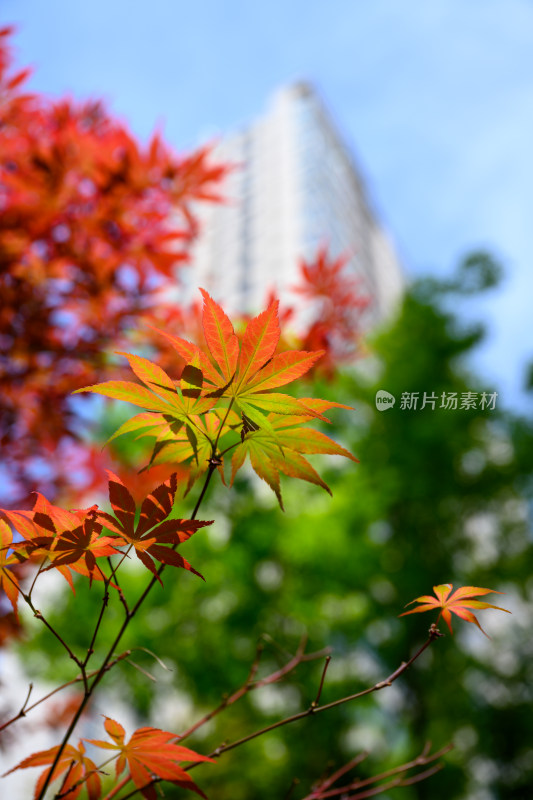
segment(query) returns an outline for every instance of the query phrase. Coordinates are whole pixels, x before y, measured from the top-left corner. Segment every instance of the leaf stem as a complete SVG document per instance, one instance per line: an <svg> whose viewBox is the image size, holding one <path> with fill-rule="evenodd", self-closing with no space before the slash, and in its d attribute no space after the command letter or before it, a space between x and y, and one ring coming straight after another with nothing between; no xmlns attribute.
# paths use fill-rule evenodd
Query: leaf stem
<svg viewBox="0 0 533 800"><path fill-rule="evenodd" d="M213 444L213 457L215 456L221 434L225 424L228 418L234 402L234 398L232 397L228 405L226 412L218 430L217 435Z"/></svg>
<svg viewBox="0 0 533 800"><path fill-rule="evenodd" d="M99 614L84 661L83 662L83 668L86 667L91 656L94 652L94 647L98 632L106 609L109 601L109 580L106 579L104 586L104 593Z"/></svg>
<svg viewBox="0 0 533 800"><path fill-rule="evenodd" d="M35 586L36 581L42 571L42 569L47 560L47 556L41 563L34 577L28 593L27 595L30 600L31 600L32 593Z"/></svg>
<svg viewBox="0 0 533 800"><path fill-rule="evenodd" d="M131 781L131 774L129 773L107 794L103 800L112 800L121 789Z"/></svg>

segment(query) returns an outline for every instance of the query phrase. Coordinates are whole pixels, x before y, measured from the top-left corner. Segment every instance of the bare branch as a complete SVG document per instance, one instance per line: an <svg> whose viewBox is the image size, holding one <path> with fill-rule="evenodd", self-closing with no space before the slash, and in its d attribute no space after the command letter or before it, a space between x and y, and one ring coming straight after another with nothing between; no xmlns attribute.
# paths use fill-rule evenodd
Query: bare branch
<svg viewBox="0 0 533 800"><path fill-rule="evenodd" d="M327 780L323 782L302 800L326 800L330 798L341 797L345 800L361 800L392 788L411 785L427 778L434 774L442 768L442 764L435 764L437 760L452 749L453 745L448 745L430 755L431 744L427 742L421 754L414 759L390 770L363 780L356 779L348 784L339 787L331 788L338 779L352 769L366 757L366 753L360 755L339 770ZM410 770L427 764L434 764L429 769L420 772L406 778L406 773Z"/></svg>
<svg viewBox="0 0 533 800"><path fill-rule="evenodd" d="M216 758L270 731L304 718L354 700L392 685L436 639L443 636L433 623L426 641L408 661L404 662L385 679L362 691L323 705L316 705L316 700L305 710L276 722L229 744L222 744L209 754L209 758ZM296 655L282 668L269 676L250 685L246 683L229 698L223 701L220 706L189 729L179 740L181 741L192 732L251 689L277 681L302 661L323 656L323 652L304 655L301 642ZM414 766L421 766L434 761L450 749L452 745L447 746L432 756L427 755L428 745L415 760L368 780L372 783L406 771ZM339 777L358 764L366 757L366 753L358 756L322 785L326 789ZM303 800L314 800L341 794L334 789L321 794L317 789ZM120 799L127 800L150 786L162 782L158 777L143 787L137 788ZM346 800L353 798L360 800L384 790L384 787L377 789L370 789L363 794L347 795ZM321 675L317 697L319 700L324 684L326 671L330 661L329 656ZM342 789L347 792L356 787L364 787L368 782L358 782ZM400 785L401 778L396 778L388 787ZM190 771L199 765L194 763L185 767L186 771ZM251 673L258 658L256 654Z"/></svg>
<svg viewBox="0 0 533 800"><path fill-rule="evenodd" d="M400 666L384 680L364 690L320 706L311 704L307 709L263 728L232 743L221 745L210 753L210 757L217 758L222 754L239 746L270 731L312 715L325 711L380 690L391 685L413 664L433 641L443 635L433 624L429 630L428 638L415 654L406 662L402 662Z"/></svg>
<svg viewBox="0 0 533 800"><path fill-rule="evenodd" d="M27 715L27 713L56 694L64 689L77 683L83 682L83 677L81 674L73 679L55 688L35 702L31 705L27 706L32 687L30 683L30 688L24 704L19 712L0 726L0 732L21 718ZM107 664L106 671L108 671L118 663L126 658L131 654L131 650L127 650ZM87 679L91 679L98 674L98 669L87 673Z"/></svg>
<svg viewBox="0 0 533 800"><path fill-rule="evenodd" d="M307 637L303 637L294 656L281 668L261 679L254 681L259 665L264 646L260 641L257 647L256 654L245 683L230 696L225 696L219 706L209 712L188 729L178 738L181 742L225 709L239 700L249 692L270 684L280 681L289 674L301 663L321 658L328 650L323 650L312 653L304 654Z"/></svg>
<svg viewBox="0 0 533 800"><path fill-rule="evenodd" d="M329 655L325 658L325 662L320 682L317 694L315 699L311 705L314 709L318 706L320 699L323 687L326 674L329 664L331 660L331 656Z"/></svg>

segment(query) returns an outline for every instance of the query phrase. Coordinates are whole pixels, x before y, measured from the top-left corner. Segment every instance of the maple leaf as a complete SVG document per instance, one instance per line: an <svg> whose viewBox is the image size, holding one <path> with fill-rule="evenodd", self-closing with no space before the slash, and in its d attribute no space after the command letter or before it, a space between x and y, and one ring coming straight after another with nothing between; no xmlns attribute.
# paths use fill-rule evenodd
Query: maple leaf
<svg viewBox="0 0 533 800"><path fill-rule="evenodd" d="M419 597L407 604L408 605L417 602L423 604L418 607L398 615L401 616L440 609L435 625L442 616L452 634L451 616L452 612L462 619L475 624L484 634L488 636L479 623L475 616L469 609L483 609L490 608L512 613L506 609L481 601L476 600L471 598L490 593L501 593L487 588L468 586L458 588L450 596L453 584L444 584L433 587L436 597L428 595Z"/></svg>
<svg viewBox="0 0 533 800"><path fill-rule="evenodd" d="M320 477L302 454L335 454L344 456L354 461L358 461L350 452L321 432L311 429L302 429L302 418L298 417L269 415L269 419L274 432L273 436L269 430L257 428L252 430L245 419L242 440L237 446L232 457L232 482L248 455L254 472L272 488L276 495L283 510L279 472L320 486L331 494L329 487Z"/></svg>
<svg viewBox="0 0 533 800"><path fill-rule="evenodd" d="M51 777L52 782L66 772L65 778L60 791L61 797L67 800L76 800L85 785L87 789L89 800L98 800L101 795L101 780L96 766L92 760L85 756L85 749L81 740L77 748L69 744L65 746ZM35 753L28 757L3 775L7 775L17 770L38 766L53 765L59 745L48 750ZM45 769L37 781L34 794L34 799L39 798L50 769Z"/></svg>
<svg viewBox="0 0 533 800"><path fill-rule="evenodd" d="M319 347L325 351L325 355L315 369L329 377L333 376L339 364L354 360L360 346L362 322L365 311L371 304L371 298L364 288L359 278L355 278L352 271L346 268L349 260L348 254L333 259L328 253L327 248L323 246L318 251L313 261L309 262L302 260L300 264L300 283L292 289L312 303L313 313L306 330L301 332L302 346L306 349L315 349Z"/></svg>
<svg viewBox="0 0 533 800"><path fill-rule="evenodd" d="M215 763L213 759L199 754L171 741L178 738L176 734L151 727L138 728L125 743L125 730L119 723L106 716L104 726L112 742L90 739L84 740L105 750L116 750L119 754L115 766L117 778L127 766L129 768L131 779L147 800L156 800L156 794L153 785L149 785L154 775L179 786L193 791L205 798L205 795L192 780L187 772L180 766L179 762L207 762Z"/></svg>
<svg viewBox="0 0 533 800"><path fill-rule="evenodd" d="M75 565L84 573L83 566L79 562L83 560L91 583L97 568L96 557L106 557L118 552L116 548L112 537L100 536L103 525L96 520L97 511L93 509L80 526L72 530L67 530L57 536L54 542L53 550L49 553L52 563L49 568L55 568L65 565Z"/></svg>
<svg viewBox="0 0 533 800"><path fill-rule="evenodd" d="M204 353L198 346L161 331L172 343L186 363L180 382L173 382L161 368L144 358L125 353L132 369L145 386L125 381L110 381L78 389L75 393L91 391L115 399L123 400L156 413L155 425L167 418L183 423L189 423L191 415L201 415L212 409L217 399L225 398L235 403L237 408L259 424L269 425L261 411L321 417L319 413L311 412L298 400L287 395L268 391L291 382L305 374L321 356L322 352L287 351L275 354L280 335L277 300L272 302L267 310L250 320L240 341L230 320L220 306L204 290L200 290L204 298L203 327L208 353ZM145 414L138 417L133 425L152 424ZM127 424L113 435L118 435L133 429Z"/></svg>
<svg viewBox="0 0 533 800"><path fill-rule="evenodd" d="M127 432L141 431L140 436L146 435L155 436L156 440L153 452L147 467L156 463L155 458L168 441L180 440L184 442L182 457L175 459L175 464L196 456L195 444L198 438L198 433L203 434L200 417L213 408L218 399L205 396L203 389L204 380L203 371L196 365L203 363L196 353L191 353L192 362L186 365L179 382L175 382L157 365L142 357L124 353L137 377L143 382L144 386L129 381L109 381L80 389L74 393L91 391L113 399L122 400L149 410L127 421L117 429L107 442ZM215 384L210 383L208 388L213 389Z"/></svg>
<svg viewBox="0 0 533 800"><path fill-rule="evenodd" d="M97 507L70 512L52 504L40 493L36 493L36 500L33 511L0 509L22 537L21 541L12 542L10 546L19 560L23 560L32 557L48 558L51 564L43 570L55 568L61 573L74 591L74 587L70 570L74 571L92 580L105 580L105 576L96 562L96 558L109 556L116 552L112 538L101 536L102 525L97 522Z"/></svg>
<svg viewBox="0 0 533 800"><path fill-rule="evenodd" d="M312 353L297 351L287 351L275 355L280 336L278 312L278 301L274 300L267 309L249 321L240 340L235 333L231 322L223 310L205 290L201 290L204 300L203 328L208 351L221 373L217 395L231 401L239 412L243 413L257 425L271 429L264 411L280 414L298 414L321 417L320 413L310 412L301 401L287 395L268 391L290 383L305 374L322 355L322 351Z"/></svg>
<svg viewBox="0 0 533 800"><path fill-rule="evenodd" d="M175 547L189 538L199 529L213 523L208 521L181 519L167 519L173 507L177 489L177 475L173 474L167 481L157 487L144 500L141 506L138 522L136 522L136 505L132 496L123 482L113 473L109 471L109 497L115 516L101 511L96 512L99 522L115 535L114 544L118 546L132 546L138 558L162 584L154 562L154 558L162 563L186 569L203 578L182 556L175 551ZM164 547L170 543L174 548Z"/></svg>

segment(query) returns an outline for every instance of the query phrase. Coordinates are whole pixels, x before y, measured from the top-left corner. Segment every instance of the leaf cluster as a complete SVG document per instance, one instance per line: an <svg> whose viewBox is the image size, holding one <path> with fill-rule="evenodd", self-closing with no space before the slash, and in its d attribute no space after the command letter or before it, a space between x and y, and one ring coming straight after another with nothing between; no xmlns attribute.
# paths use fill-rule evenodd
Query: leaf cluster
<svg viewBox="0 0 533 800"><path fill-rule="evenodd" d="M130 432L155 438L149 465L189 462L188 491L199 477L208 470L218 469L224 481L224 456L231 451L231 484L248 457L253 470L273 489L282 507L280 472L315 484L330 490L303 454L337 454L356 460L348 451L321 432L305 427L312 420L330 421L323 413L333 407L348 407L335 402L309 398L296 398L276 390L303 376L324 353L291 350L277 353L280 336L278 302L274 300L266 310L250 320L241 334L237 334L229 317L204 290L203 326L206 348L161 331L186 363L179 381L174 381L156 364L141 356L123 353L141 384L125 381L110 381L81 389L128 402L146 409L123 424L111 438Z"/></svg>

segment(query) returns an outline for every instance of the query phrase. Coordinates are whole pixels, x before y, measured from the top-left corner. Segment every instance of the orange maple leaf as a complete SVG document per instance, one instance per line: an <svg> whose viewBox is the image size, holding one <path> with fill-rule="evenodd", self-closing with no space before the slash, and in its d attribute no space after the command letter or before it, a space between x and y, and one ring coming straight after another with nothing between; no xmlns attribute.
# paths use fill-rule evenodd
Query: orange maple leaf
<svg viewBox="0 0 533 800"><path fill-rule="evenodd" d="M176 762L202 762L207 761L215 763L213 759L199 754L185 747L172 743L178 737L173 733L150 727L139 728L134 732L129 741L125 743L125 730L119 723L106 716L104 726L112 742L88 739L86 741L100 748L118 751L119 755L115 765L116 777L120 775L127 765L133 782L147 800L156 800L156 793L152 783L153 775L195 792L205 798L204 794L192 780L187 772Z"/></svg>
<svg viewBox="0 0 533 800"><path fill-rule="evenodd" d="M51 780L55 780L64 773L67 772L59 794L67 800L76 800L85 785L87 789L89 800L97 800L101 795L101 783L97 768L93 761L85 756L85 748L80 740L78 749L69 744L64 747L62 754L53 772ZM23 760L16 766L3 775L7 775L16 770L37 766L51 765L54 762L59 745L48 750L35 753ZM47 766L37 781L34 794L34 800L39 797L50 768Z"/></svg>
<svg viewBox="0 0 533 800"><path fill-rule="evenodd" d="M506 609L481 601L471 598L490 593L502 593L486 588L470 586L460 587L450 595L453 584L444 584L433 587L436 597L427 595L416 598L407 605L417 602L422 605L399 615L403 616L437 609L441 609L436 621L437 625L442 615L452 635L451 614L453 613L470 623L474 623L487 636L473 613L468 609L483 609L490 608L512 613Z"/></svg>

